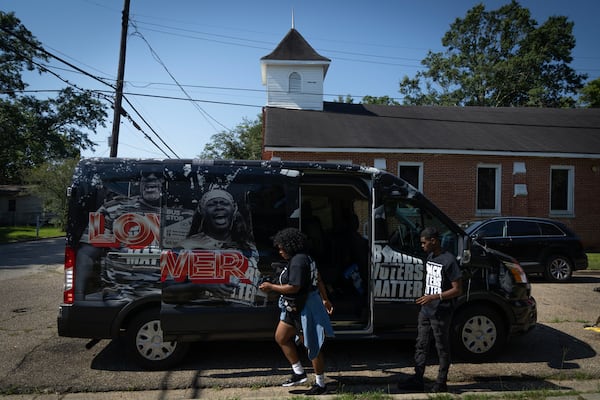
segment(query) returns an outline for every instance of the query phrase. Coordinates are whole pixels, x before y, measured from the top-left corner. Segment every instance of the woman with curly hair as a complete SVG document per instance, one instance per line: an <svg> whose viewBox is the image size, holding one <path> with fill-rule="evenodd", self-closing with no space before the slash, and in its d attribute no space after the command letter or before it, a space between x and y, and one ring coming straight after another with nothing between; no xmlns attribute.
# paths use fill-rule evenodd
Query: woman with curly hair
<svg viewBox="0 0 600 400"><path fill-rule="evenodd" d="M316 377L316 382L306 394L311 395L318 395L326 392L324 371L325 363L323 355L320 351L326 336L334 336L328 314L332 314L333 307L329 300L324 286L320 280L315 263L307 253L307 237L296 228L285 228L277 233L273 239L273 243L279 250L280 255L289 262L279 276L279 283L263 282L259 288L266 292L274 291L280 294L279 304L281 309L280 319L275 332L275 340L281 348L283 353L292 366L293 372L291 376L282 386L293 386L307 381L307 376L300 361L295 341L297 335L308 350L308 356L311 361Z"/></svg>

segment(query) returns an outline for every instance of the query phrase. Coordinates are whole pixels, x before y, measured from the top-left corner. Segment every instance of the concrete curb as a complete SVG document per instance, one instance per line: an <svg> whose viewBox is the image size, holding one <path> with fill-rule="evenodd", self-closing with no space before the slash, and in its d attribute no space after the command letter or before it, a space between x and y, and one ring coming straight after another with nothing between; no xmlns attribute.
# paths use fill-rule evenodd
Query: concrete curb
<svg viewBox="0 0 600 400"><path fill-rule="evenodd" d="M210 388L134 391L119 391L90 393L86 392L59 394L28 394L0 396L8 400L102 400L106 399L123 400L168 400L191 399L224 400L244 399L259 400L292 399L303 398L308 386L297 386L292 388L286 387L236 388ZM358 387L349 387L340 391L318 396L317 398L328 400L338 399L342 394L380 393L390 400L429 399L435 396L447 396L457 399L473 399L479 397L501 397L509 395L513 398L528 398L527 393L535 392L544 394L533 396L538 399L542 398L560 400L600 400L600 379L589 380L547 381L556 389L538 390L513 390L493 391L484 389L463 391L459 387L468 387L470 382L449 383L449 394L439 395L428 393L394 393L398 388L390 388L388 393L381 387L368 390L362 390ZM521 382L521 387L525 388L529 386L526 382ZM331 392L335 390L330 383L328 386Z"/></svg>

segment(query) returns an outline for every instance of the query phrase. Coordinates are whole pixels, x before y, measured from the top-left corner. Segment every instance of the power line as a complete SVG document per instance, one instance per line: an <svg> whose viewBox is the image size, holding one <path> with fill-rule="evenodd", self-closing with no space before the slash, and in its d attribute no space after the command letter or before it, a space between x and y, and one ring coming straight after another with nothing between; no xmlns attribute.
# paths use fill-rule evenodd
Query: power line
<svg viewBox="0 0 600 400"><path fill-rule="evenodd" d="M138 111L135 107L129 100L128 98L124 96L125 100L138 116L146 124L159 139L175 156L175 157L180 158L177 153L173 150L171 148L150 125L146 120ZM156 145L156 143L144 133L144 135L162 151L166 156L170 158L160 147ZM133 121L132 121L136 127L138 129L143 132L139 126Z"/></svg>
<svg viewBox="0 0 600 400"><path fill-rule="evenodd" d="M6 33L20 40L25 43L29 46L43 53L48 56L57 60L83 74L103 84L115 89L115 87L108 83L104 80L78 67L71 63L56 55L51 53L44 48L29 40L21 36L14 33L6 28L0 26L0 29ZM17 49L12 49L15 50L17 53ZM25 54L22 55L26 56Z"/></svg>
<svg viewBox="0 0 600 400"><path fill-rule="evenodd" d="M160 57L152 47L144 36L137 28L133 22L131 23L135 29L134 34L140 37L148 47L152 55L155 59L163 68L188 99L192 100L191 96L187 92L183 86L177 80ZM193 106L198 110L208 123L212 126L215 131L217 130L210 120L212 120L218 124L226 130L230 130L218 121L207 112L195 102L192 101Z"/></svg>
<svg viewBox="0 0 600 400"><path fill-rule="evenodd" d="M220 38L250 42L263 43L267 44L272 47L252 45L245 43L240 43L219 39L214 39L188 35L145 27L145 30L158 33L199 40L247 48L253 48L267 51L271 51L276 44L264 41L258 41L224 35L220 35L177 28L165 27L169 29L184 31L213 36ZM366 60L361 57L366 57L386 59L412 61L419 62L422 60L400 57L351 52L327 49L319 49L320 52L352 55L360 57L356 59L340 57L334 58L337 60L366 63L414 68L419 68L421 65L410 65L391 62L384 62L380 61ZM149 25L158 25L154 24L145 23Z"/></svg>
<svg viewBox="0 0 600 400"><path fill-rule="evenodd" d="M113 89L117 89L113 85L67 61L60 57L48 51L44 48L17 34L3 27L0 27L1 30L25 43L31 47L60 62L72 68L76 71L97 81ZM42 64L28 57L30 62L39 67L41 70L51 74L68 85L73 87L83 92L91 92L100 95L114 107L113 101L101 91L97 90L93 90L83 89L65 79L55 72L52 71ZM129 115L126 111L121 108L120 113L128 118L132 125L137 129L166 156L170 159L170 157L154 140L147 135L139 125ZM128 102L132 107L136 113L152 131L157 136L161 142L166 144L157 132L156 132L133 106L132 104ZM167 146L172 153L179 159L179 157L171 148ZM18 50L13 48L13 51L18 52Z"/></svg>

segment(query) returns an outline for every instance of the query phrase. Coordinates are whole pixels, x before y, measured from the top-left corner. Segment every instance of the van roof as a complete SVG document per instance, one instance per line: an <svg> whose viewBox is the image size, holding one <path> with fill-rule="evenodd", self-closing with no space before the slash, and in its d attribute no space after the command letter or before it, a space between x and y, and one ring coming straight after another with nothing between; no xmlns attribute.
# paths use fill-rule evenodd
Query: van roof
<svg viewBox="0 0 600 400"><path fill-rule="evenodd" d="M374 174L385 172L376 168L352 164L330 162L312 161L294 161L272 160L234 160L218 159L214 160L202 159L165 159L151 158L147 159L135 158L102 158L85 158L80 161L80 165L91 164L118 164L142 166L143 165L183 165L188 164L196 166L198 165L215 166L233 166L271 168L284 169L316 169L359 172Z"/></svg>

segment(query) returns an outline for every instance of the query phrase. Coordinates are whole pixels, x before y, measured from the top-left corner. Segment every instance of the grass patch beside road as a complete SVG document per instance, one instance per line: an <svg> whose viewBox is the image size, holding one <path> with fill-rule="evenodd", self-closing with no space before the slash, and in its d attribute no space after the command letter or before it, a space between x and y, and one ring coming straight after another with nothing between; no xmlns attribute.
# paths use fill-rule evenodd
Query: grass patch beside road
<svg viewBox="0 0 600 400"><path fill-rule="evenodd" d="M18 226L16 227L12 226L10 227L0 227L0 243L7 243L28 240L40 239L44 238L64 236L66 234L62 229L50 226L40 227L39 232L36 232L36 226Z"/></svg>
<svg viewBox="0 0 600 400"><path fill-rule="evenodd" d="M600 270L600 253L587 253L588 259L588 269L591 270Z"/></svg>

